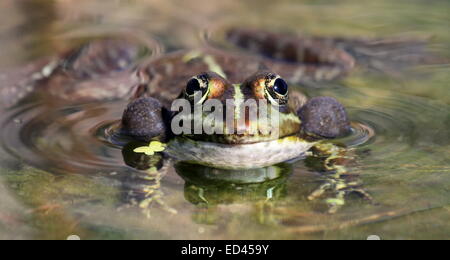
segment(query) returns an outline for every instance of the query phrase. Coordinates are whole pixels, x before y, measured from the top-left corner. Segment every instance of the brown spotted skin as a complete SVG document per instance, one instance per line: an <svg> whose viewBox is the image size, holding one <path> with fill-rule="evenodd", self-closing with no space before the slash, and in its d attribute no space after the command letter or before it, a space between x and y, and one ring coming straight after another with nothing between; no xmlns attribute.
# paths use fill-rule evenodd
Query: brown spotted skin
<svg viewBox="0 0 450 260"><path fill-rule="evenodd" d="M27 96L35 91L35 87L38 83L38 82L44 78L39 72L45 65L49 64L53 60L45 58L34 62L22 67L4 71L0 71L0 108L6 108L14 106Z"/></svg>
<svg viewBox="0 0 450 260"><path fill-rule="evenodd" d="M58 105L62 103L72 102L74 103L116 99L129 97L133 91L132 87L137 85L139 79L136 75L134 63L138 60L138 56L141 48L138 44L120 39L103 39L95 41L76 50L64 54L60 57L49 58L40 60L21 68L5 72L0 72L1 91L0 108L10 108L29 95L36 95L44 99L48 105Z"/></svg>
<svg viewBox="0 0 450 260"><path fill-rule="evenodd" d="M144 78L148 87L148 91L147 95L154 97L162 101L163 105L169 105L171 101L178 97L184 88L187 81L192 77L206 71L210 70L207 64L202 57L196 58L185 63L184 57L190 52L181 51L167 55L152 61L141 68L139 75ZM258 71L261 64L259 60L250 56L244 58L239 56L218 50L210 49L201 50L203 56L209 55L214 57L215 62L221 66L227 76L227 80L232 83L240 83L250 75Z"/></svg>
<svg viewBox="0 0 450 260"><path fill-rule="evenodd" d="M301 37L250 29L233 29L228 31L227 38L230 42L256 55L262 55L262 61L269 70L277 72L284 78L293 83L300 83L303 81L315 81L332 80L347 74L355 67L355 59L349 54L333 45L331 39L305 38Z"/></svg>
<svg viewBox="0 0 450 260"><path fill-rule="evenodd" d="M241 83L249 77L259 71L271 71L278 74L291 83L299 83L310 80L314 81L327 80L331 80L344 75L348 71L336 65L323 64L307 65L299 63L290 63L264 58L260 56L231 53L211 48L200 50L203 56L212 56L217 64L219 64L227 76L227 80L233 84ZM148 87L148 92L144 94L150 96L160 99L165 106L169 105L171 101L178 97L184 88L187 81L193 76L210 69L201 56L186 63L183 58L190 52L180 51L182 52L173 53L154 60L142 67L139 73L140 77Z"/></svg>

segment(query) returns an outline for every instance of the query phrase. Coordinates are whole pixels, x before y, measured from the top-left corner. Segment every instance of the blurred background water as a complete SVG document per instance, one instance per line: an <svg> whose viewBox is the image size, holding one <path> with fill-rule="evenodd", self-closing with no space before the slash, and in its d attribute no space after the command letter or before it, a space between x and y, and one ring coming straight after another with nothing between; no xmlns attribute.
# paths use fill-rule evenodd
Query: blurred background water
<svg viewBox="0 0 450 260"><path fill-rule="evenodd" d="M0 239L64 239L73 233L85 239L365 239L370 235L377 235L384 239L448 239L450 231L450 117L449 65L419 65L406 69L378 70L361 66L348 77L325 88L313 89L296 86L309 96L327 95L337 97L348 109L352 120L368 126L376 135L356 148L357 161L349 171L358 175L365 189L374 199L374 204L352 196L336 215L327 214L322 201L308 201L307 197L322 181L321 175L302 161L279 167L230 174L235 181L231 183L215 180L214 173L207 169L189 167L185 165L167 166L164 178L156 181L162 199L150 207L150 218L137 207L127 206L124 198L134 197L133 192L156 184L143 173L125 166L120 149L106 143L98 136L109 124L120 117L126 101L119 101L64 107L57 110L49 110L32 103L1 112L0 187ZM77 39L126 31L139 32L161 43L152 51L161 53L178 49L195 48L206 44L205 38L220 42L215 33L225 26L255 27L270 30L331 37L380 38L402 37L429 41L428 48L441 57L450 57L450 1L401 0L397 1L339 0L217 1L195 0L5 0L0 2L0 70L23 66L36 59L50 55L73 46ZM255 176L267 176L268 181L249 184L236 183L236 179ZM0 79L0 89L6 87Z"/></svg>

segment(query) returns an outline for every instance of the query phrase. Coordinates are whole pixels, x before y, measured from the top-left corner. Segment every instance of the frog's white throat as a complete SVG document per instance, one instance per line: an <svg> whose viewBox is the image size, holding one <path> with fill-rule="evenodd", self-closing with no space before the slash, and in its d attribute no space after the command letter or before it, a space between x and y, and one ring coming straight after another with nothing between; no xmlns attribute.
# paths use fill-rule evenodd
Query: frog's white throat
<svg viewBox="0 0 450 260"><path fill-rule="evenodd" d="M298 137L292 136L276 140L251 144L241 144L233 145L213 143L209 142L195 141L185 137L177 137L169 143L165 152L171 157L177 160L221 169L247 169L267 167L303 156L316 143L306 141Z"/></svg>

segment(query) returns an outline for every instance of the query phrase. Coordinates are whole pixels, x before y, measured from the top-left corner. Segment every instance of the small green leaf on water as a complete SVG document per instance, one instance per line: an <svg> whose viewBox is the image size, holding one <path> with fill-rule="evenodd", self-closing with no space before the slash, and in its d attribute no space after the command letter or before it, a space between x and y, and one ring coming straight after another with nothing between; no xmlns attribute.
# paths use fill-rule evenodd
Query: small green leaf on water
<svg viewBox="0 0 450 260"><path fill-rule="evenodd" d="M155 151L156 152L161 152L165 150L166 146L166 145L160 142L154 141L155 142L151 142L149 147Z"/></svg>
<svg viewBox="0 0 450 260"><path fill-rule="evenodd" d="M137 153L143 153L147 154L153 152L148 148L150 147L145 146L147 147L141 147L134 149L134 152ZM154 153L150 154L153 155L153 154Z"/></svg>
<svg viewBox="0 0 450 260"><path fill-rule="evenodd" d="M155 154L157 152L161 152L165 150L166 146L167 145L157 141L152 141L148 146L140 147L139 147L135 149L134 150L135 153L143 153L149 156L151 156Z"/></svg>

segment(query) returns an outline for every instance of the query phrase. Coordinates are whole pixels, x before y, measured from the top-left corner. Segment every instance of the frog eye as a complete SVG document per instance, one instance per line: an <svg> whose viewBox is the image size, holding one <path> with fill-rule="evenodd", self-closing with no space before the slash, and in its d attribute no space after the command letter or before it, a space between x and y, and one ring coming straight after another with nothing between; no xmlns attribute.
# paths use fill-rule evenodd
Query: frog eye
<svg viewBox="0 0 450 260"><path fill-rule="evenodd" d="M276 79L273 86L273 90L278 94L282 96L284 96L288 94L288 86L287 84L283 79L279 78L277 79Z"/></svg>
<svg viewBox="0 0 450 260"><path fill-rule="evenodd" d="M203 102L206 98L208 94L209 90L209 79L208 75L204 74L197 76L189 80L186 86L185 90L185 94L186 98L192 101L194 101L198 92L202 95L198 97L202 99L198 102Z"/></svg>
<svg viewBox="0 0 450 260"><path fill-rule="evenodd" d="M201 89L199 81L195 78L193 78L187 83L186 90L186 94L190 96L195 94L195 92L200 91L201 91Z"/></svg>
<svg viewBox="0 0 450 260"><path fill-rule="evenodd" d="M270 100L273 105L283 105L287 104L288 100L289 89L288 85L285 80L278 76L273 74L268 74L265 79L266 85L266 97Z"/></svg>

